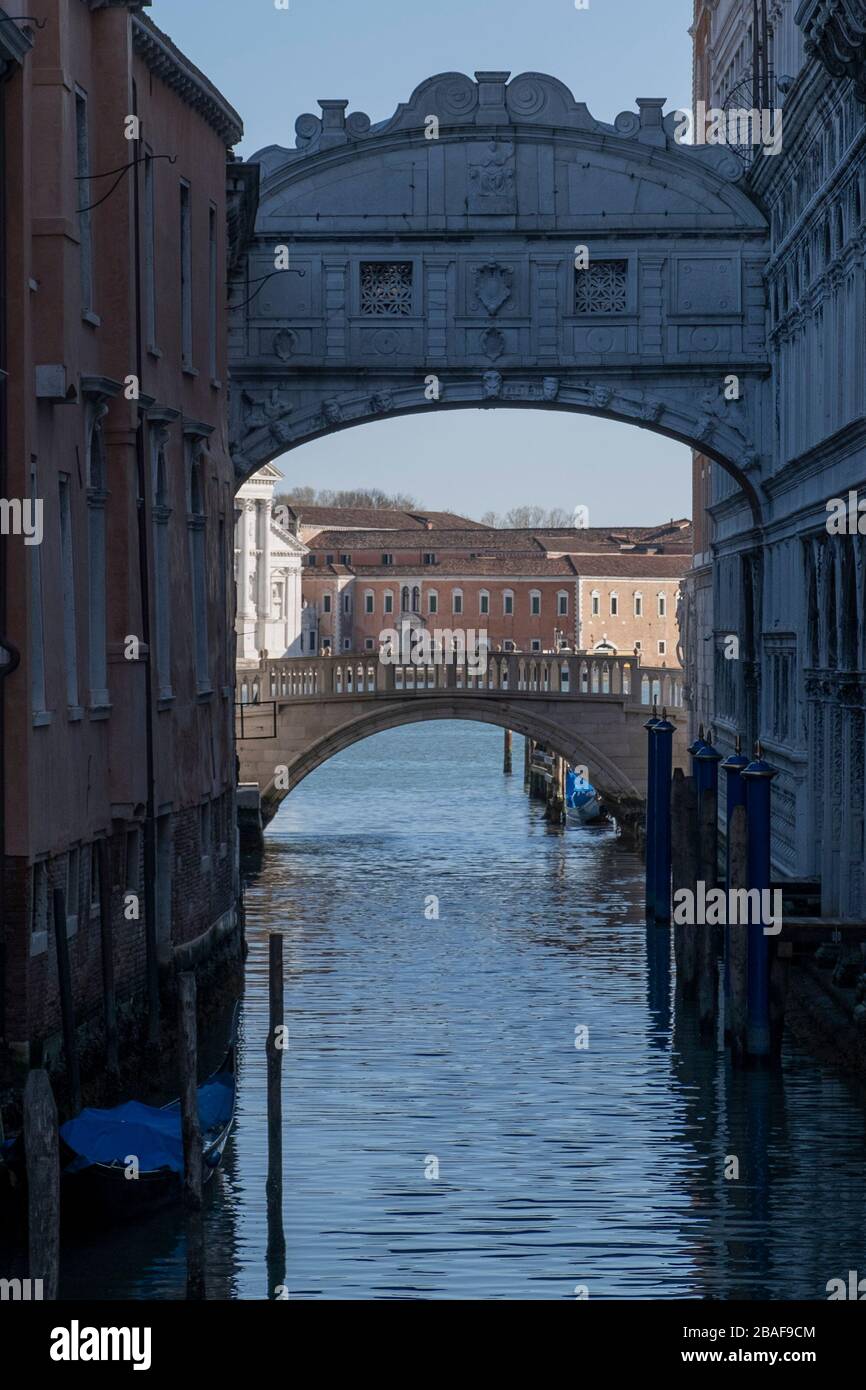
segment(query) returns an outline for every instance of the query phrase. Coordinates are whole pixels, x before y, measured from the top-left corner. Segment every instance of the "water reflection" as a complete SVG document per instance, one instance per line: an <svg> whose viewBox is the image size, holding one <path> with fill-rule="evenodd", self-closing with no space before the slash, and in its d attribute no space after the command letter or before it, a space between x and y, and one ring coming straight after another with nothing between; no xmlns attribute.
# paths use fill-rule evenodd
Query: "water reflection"
<svg viewBox="0 0 866 1390"><path fill-rule="evenodd" d="M827 1281L863 1264L864 1108L852 1089L788 1045L781 1073L735 1073L720 1049L701 1046L693 1007L674 1000L669 934L645 928L642 866L607 832L553 831L524 797L520 779L501 776L501 732L464 722L399 729L366 741L319 770L286 800L246 893L249 953L242 1025L237 1129L206 1210L208 1297L273 1297L267 1264L266 1133L267 931L283 931L291 1047L284 1062L286 1282L293 1298L571 1298L582 1283L593 1298L824 1298ZM64 1252L63 1293L68 1296L180 1298L185 1280L182 1221L171 1215L121 1241ZM424 915L430 894L439 898L439 920ZM588 1029L588 1048L574 1046L577 1027Z"/></svg>

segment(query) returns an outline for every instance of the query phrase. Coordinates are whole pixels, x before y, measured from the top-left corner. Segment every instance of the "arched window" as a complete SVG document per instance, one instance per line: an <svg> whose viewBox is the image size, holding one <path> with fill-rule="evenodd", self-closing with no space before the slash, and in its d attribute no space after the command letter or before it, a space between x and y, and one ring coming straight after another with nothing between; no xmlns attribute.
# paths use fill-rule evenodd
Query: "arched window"
<svg viewBox="0 0 866 1390"><path fill-rule="evenodd" d="M479 593L479 614L482 616L488 616L490 612L490 596L488 590L481 590Z"/></svg>
<svg viewBox="0 0 866 1390"><path fill-rule="evenodd" d="M618 594L615 590L610 593L610 616L618 616Z"/></svg>
<svg viewBox="0 0 866 1390"><path fill-rule="evenodd" d="M384 594L384 607L383 611L387 615L393 614L394 608L394 591L386 590Z"/></svg>
<svg viewBox="0 0 866 1390"><path fill-rule="evenodd" d="M506 589L503 593L503 616L513 616L514 610L514 594L512 590Z"/></svg>
<svg viewBox="0 0 866 1390"><path fill-rule="evenodd" d="M529 595L530 601L530 612L531 616L540 616L541 610L541 592L538 590L531 590Z"/></svg>
<svg viewBox="0 0 866 1390"><path fill-rule="evenodd" d="M643 611L643 597L641 592L635 592L633 598L633 613L635 618L641 618Z"/></svg>
<svg viewBox="0 0 866 1390"><path fill-rule="evenodd" d="M428 592L428 614L438 614L438 591L434 589L430 589Z"/></svg>
<svg viewBox="0 0 866 1390"><path fill-rule="evenodd" d="M364 599L364 610L366 614L370 615L374 613L375 609L375 596L373 591L368 589L369 590L365 590Z"/></svg>
<svg viewBox="0 0 866 1390"><path fill-rule="evenodd" d="M600 595L599 591L593 590L591 594L591 612L592 616L600 616Z"/></svg>
<svg viewBox="0 0 866 1390"><path fill-rule="evenodd" d="M412 592L412 611L416 613L420 612L420 605L421 595L419 586L414 586Z"/></svg>
<svg viewBox="0 0 866 1390"><path fill-rule="evenodd" d="M401 593L401 608L403 612L408 612L410 609L410 591L408 586L403 586Z"/></svg>
<svg viewBox="0 0 866 1390"><path fill-rule="evenodd" d="M452 600L452 613L456 615L462 615L463 611L463 594L462 589L454 589L451 596Z"/></svg>
<svg viewBox="0 0 866 1390"><path fill-rule="evenodd" d="M560 617L568 616L569 608L569 596L567 591L558 591L557 596L557 615Z"/></svg>

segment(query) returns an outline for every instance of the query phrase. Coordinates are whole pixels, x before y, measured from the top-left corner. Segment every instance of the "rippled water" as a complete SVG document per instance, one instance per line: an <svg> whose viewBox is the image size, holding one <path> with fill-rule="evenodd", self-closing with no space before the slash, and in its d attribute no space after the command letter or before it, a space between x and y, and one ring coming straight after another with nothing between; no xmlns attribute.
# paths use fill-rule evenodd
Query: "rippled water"
<svg viewBox="0 0 866 1390"><path fill-rule="evenodd" d="M646 933L641 864L607 831L553 829L523 793L519 739L513 779L501 776L502 732L464 722L406 727L365 741L320 769L289 797L269 829L263 863L247 885L248 958L237 1128L207 1202L208 1296L266 1299L283 1274L266 1264L264 1039L267 1025L267 931L285 933L286 1001L291 1041L284 1064L286 1285L292 1298L573 1299L580 1284L595 1298L826 1298L826 1282L864 1264L864 1108L853 1090L788 1045L781 1074L732 1074L721 1051L699 1047L691 1013L675 1015L666 940ZM178 1298L184 1289L183 1222L172 1213L127 1236L64 1251L64 1296ZM739 1158L739 1180L724 1177L729 1155ZM424 915L430 894L439 898L439 920ZM588 1048L575 1047L576 1029L588 1029Z"/></svg>

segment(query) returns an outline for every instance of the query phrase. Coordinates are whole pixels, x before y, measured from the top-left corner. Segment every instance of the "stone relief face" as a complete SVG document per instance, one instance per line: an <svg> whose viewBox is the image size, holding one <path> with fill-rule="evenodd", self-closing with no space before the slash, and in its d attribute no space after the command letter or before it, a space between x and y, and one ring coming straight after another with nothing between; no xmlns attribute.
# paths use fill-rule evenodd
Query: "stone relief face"
<svg viewBox="0 0 866 1390"><path fill-rule="evenodd" d="M482 379L484 395L485 399L492 399L501 396L503 380L501 373L494 371L489 371L484 373Z"/></svg>
<svg viewBox="0 0 866 1390"><path fill-rule="evenodd" d="M377 413L383 413L393 409L393 399L390 392L378 392L373 395L370 402L372 410Z"/></svg>
<svg viewBox="0 0 866 1390"><path fill-rule="evenodd" d="M552 401L556 399L559 391L559 379L555 377L550 376L543 378L543 384L542 389L543 399L547 401Z"/></svg>
<svg viewBox="0 0 866 1390"><path fill-rule="evenodd" d="M327 423L333 424L342 420L342 409L339 403L335 399L324 401L322 409L324 417Z"/></svg>

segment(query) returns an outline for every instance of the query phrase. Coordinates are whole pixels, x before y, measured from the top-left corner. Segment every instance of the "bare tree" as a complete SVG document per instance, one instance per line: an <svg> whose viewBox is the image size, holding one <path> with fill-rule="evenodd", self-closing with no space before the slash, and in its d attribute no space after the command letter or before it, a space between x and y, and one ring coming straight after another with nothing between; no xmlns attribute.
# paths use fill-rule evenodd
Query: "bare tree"
<svg viewBox="0 0 866 1390"><path fill-rule="evenodd" d="M397 493L389 494L379 489L346 489L342 490L318 489L308 485L291 485L275 498L278 503L293 506L317 506L339 508L361 508L386 511L418 511L421 505L413 496Z"/></svg>

